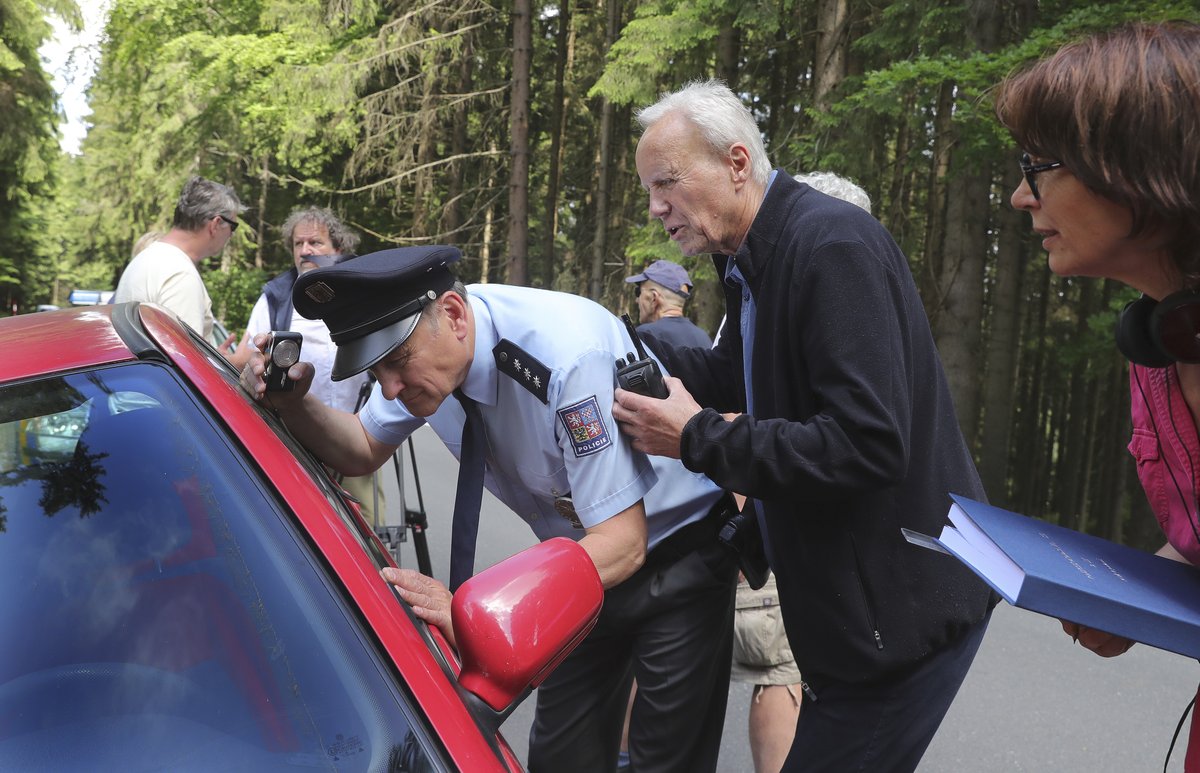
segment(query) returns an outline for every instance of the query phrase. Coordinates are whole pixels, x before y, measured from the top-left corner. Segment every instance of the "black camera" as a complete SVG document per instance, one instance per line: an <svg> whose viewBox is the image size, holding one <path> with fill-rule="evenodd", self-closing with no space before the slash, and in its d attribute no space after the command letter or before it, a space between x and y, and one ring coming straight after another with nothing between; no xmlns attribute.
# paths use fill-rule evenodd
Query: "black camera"
<svg viewBox="0 0 1200 773"><path fill-rule="evenodd" d="M639 336L628 315L623 313L622 317L637 351L636 359L633 352L628 353L626 359L616 359L616 373L618 386L623 389L659 399L667 398L668 393L657 363L647 355Z"/></svg>
<svg viewBox="0 0 1200 773"><path fill-rule="evenodd" d="M266 361L263 375L267 392L291 391L294 387L294 383L287 375L289 368L299 362L302 339L301 333L282 331L278 332L272 331L264 352Z"/></svg>
<svg viewBox="0 0 1200 773"><path fill-rule="evenodd" d="M736 553L740 570L752 589L760 589L767 581L770 569L767 559L758 520L751 501L747 500L744 510L733 514L722 527L718 533L718 539Z"/></svg>

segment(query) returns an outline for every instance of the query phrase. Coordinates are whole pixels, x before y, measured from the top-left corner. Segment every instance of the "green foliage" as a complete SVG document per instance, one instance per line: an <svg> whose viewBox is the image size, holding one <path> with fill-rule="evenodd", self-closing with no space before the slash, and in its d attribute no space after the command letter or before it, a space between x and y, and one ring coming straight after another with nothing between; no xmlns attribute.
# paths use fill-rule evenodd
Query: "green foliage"
<svg viewBox="0 0 1200 773"><path fill-rule="evenodd" d="M615 104L645 104L654 101L660 76L668 72L677 54L707 45L714 39L718 31L712 23L711 4L689 0L651 0L638 6L635 18L625 27L621 37L608 53L606 70L589 92L589 96L603 95Z"/></svg>
<svg viewBox="0 0 1200 773"><path fill-rule="evenodd" d="M245 226L205 277L217 313L234 330L242 328L264 280L290 261L280 241L280 225L296 205L328 205L363 234L362 252L398 244L452 242L464 249L463 274L503 276L509 214L511 23L509 8L477 0L113 0L90 98L92 127L77 158L62 158L56 147L57 107L35 51L48 33L47 12L78 23L78 10L70 0L0 0L0 301L61 302L71 287L112 287L139 234L167 227L182 182L195 173L233 185L246 205ZM1012 170L1011 141L993 117L989 90L1008 73L1079 35L1133 19L1200 18L1195 0L1088 1L878 0L848 3L844 74L815 108L816 51L825 4L801 0L634 0L621 6L615 43L607 38L608 3L535 6L530 115L530 233L552 256L529 255L534 284L579 290L588 286L593 259L602 264L610 295L625 261L638 266L659 258L680 261L698 281L714 278L708 257L684 258L646 211L634 168L634 110L693 78L728 77L760 122L772 160L789 171L825 169L849 176L870 192L875 211L907 253L929 299L938 297L936 269L947 231L947 187L961 179L989 179L994 198L977 218L987 240L984 307L993 308L999 252L1024 254L1018 370L1027 399L1012 412L1026 444L1060 442L1062 399L1037 392L1062 386L1044 363L1051 349L1073 376L1100 384L1111 361L1110 325L1119 297L1096 311L1075 308L1089 283L1049 278L1043 257L1000 214L1007 205L998 170ZM618 109L607 157L601 157L600 121L604 100ZM987 45L977 45L973 33L987 19L997 19ZM609 170L608 210L598 206L600 169ZM552 178L552 133L564 129Z"/></svg>
<svg viewBox="0 0 1200 773"><path fill-rule="evenodd" d="M644 266L657 260L669 260L682 263L683 258L678 247L669 240L660 221L652 220L629 228L628 232L629 238L625 248L625 255L633 267Z"/></svg>
<svg viewBox="0 0 1200 773"><path fill-rule="evenodd" d="M67 0L0 0L0 115L4 116L0 124L0 296L7 306L10 298L20 306L32 306L46 295L44 282L38 280L50 256L38 250L28 235L46 226L40 213L52 191L53 181L51 171L58 154L56 125L59 115L49 76L41 66L38 49L50 37L51 29L45 14L54 14L70 28L77 28L80 22L78 7Z"/></svg>
<svg viewBox="0 0 1200 773"><path fill-rule="evenodd" d="M660 221L653 220L642 224L630 227L628 233L630 237L624 252L632 268L637 270L657 260L668 260L682 265L688 272L694 282L714 278L716 273L710 256L706 254L695 256L684 256L675 244L668 239Z"/></svg>
<svg viewBox="0 0 1200 773"><path fill-rule="evenodd" d="M215 315L222 320L231 333L243 333L254 305L261 294L262 284L272 276L270 272L239 266L224 270L208 270L201 273L212 300Z"/></svg>

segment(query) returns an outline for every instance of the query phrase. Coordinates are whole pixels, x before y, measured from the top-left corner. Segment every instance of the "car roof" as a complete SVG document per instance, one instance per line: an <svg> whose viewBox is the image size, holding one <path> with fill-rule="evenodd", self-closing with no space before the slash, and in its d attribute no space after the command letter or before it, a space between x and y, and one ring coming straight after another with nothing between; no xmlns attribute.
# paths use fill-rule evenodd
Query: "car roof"
<svg viewBox="0 0 1200 773"><path fill-rule="evenodd" d="M0 358L0 382L136 359L134 354L114 327L111 317L114 306L94 306L20 315L0 320L0 338L4 343L4 357Z"/></svg>

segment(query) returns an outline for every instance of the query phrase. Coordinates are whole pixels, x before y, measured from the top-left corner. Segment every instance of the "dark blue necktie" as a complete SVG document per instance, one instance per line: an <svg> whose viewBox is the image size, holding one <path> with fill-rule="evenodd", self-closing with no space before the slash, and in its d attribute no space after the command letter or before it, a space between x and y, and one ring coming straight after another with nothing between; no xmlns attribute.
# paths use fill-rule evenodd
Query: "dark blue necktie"
<svg viewBox="0 0 1200 773"><path fill-rule="evenodd" d="M476 548L485 468L485 441L483 421L478 404L460 390L455 390L454 395L460 403L466 415L461 442L460 465L453 516L452 530L449 587L452 593L472 575Z"/></svg>

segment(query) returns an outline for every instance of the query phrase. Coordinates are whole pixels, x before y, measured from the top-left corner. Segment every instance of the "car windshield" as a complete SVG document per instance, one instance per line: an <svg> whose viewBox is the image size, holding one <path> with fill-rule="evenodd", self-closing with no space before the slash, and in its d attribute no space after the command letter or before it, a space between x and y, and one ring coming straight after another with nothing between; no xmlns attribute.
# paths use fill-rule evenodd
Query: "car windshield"
<svg viewBox="0 0 1200 773"><path fill-rule="evenodd" d="M320 561L312 554L278 500L168 369L146 362L0 387L0 714L0 770L261 770L287 768L331 770L429 770L441 768L439 747Z"/></svg>

